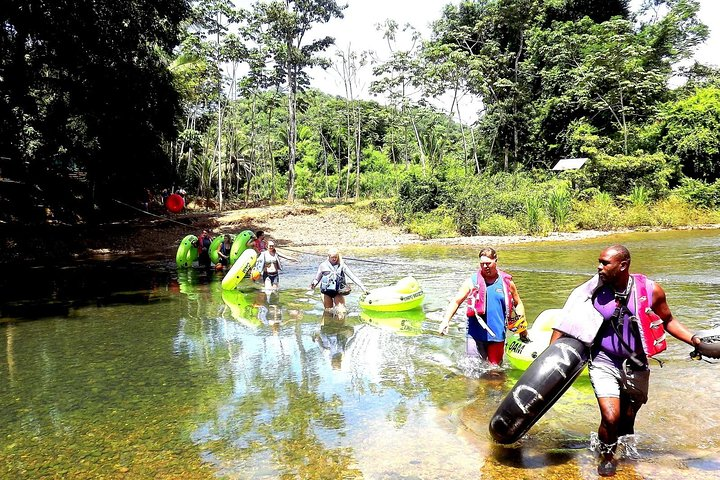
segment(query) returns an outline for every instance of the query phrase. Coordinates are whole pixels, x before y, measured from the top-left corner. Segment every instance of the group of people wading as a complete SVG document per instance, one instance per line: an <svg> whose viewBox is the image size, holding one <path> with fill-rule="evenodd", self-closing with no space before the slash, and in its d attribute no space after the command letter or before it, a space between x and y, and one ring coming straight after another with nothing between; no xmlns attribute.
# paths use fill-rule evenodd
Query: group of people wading
<svg viewBox="0 0 720 480"><path fill-rule="evenodd" d="M650 371L649 359L666 348L665 332L696 348L701 341L671 314L663 288L642 274L630 274L631 255L627 248L621 245L614 245L604 249L599 256L596 275L573 291L567 299L558 323L554 326L551 343L563 336L574 337L590 347L589 375L602 414L595 445L599 454L598 475L614 476L617 468L616 451L619 444L623 445L625 457L636 456L634 429L635 420L640 407L647 402ZM437 332L447 334L449 323L461 305L467 301L467 353L499 366L503 359L506 330L517 331L522 338L527 338L527 323L523 304L511 275L497 268L498 255L493 248L481 249L479 270L464 282L447 308Z"/></svg>
<svg viewBox="0 0 720 480"><path fill-rule="evenodd" d="M279 274L282 269L280 258L293 259L277 252L275 242L271 240L267 240L264 231L258 230L247 241L246 248L254 249L257 254L255 269L258 275L254 280L261 280L267 289L277 289L279 285ZM211 264L210 250L213 239L207 230L203 230L197 241L198 255L198 262L200 266L210 268ZM217 252L218 261L215 267L219 271L230 267L230 258L233 242L231 235L224 233L223 240L217 247Z"/></svg>
<svg viewBox="0 0 720 480"><path fill-rule="evenodd" d="M550 343L563 336L575 337L590 348L589 374L602 417L594 444L599 456L598 473L602 476L614 476L617 468L616 451L622 444L626 458L636 456L634 425L638 410L647 402L650 374L649 359L666 349L665 332L696 348L701 341L674 317L667 303L664 289L643 275L630 273L631 255L624 245L614 245L604 249L599 256L596 275L572 291L553 330ZM466 352L496 366L502 363L507 329L516 333L528 342L528 325L522 300L511 275L499 269L497 252L492 248L483 248L479 254L479 269L463 282L457 293L446 309L437 331L442 335L447 334L450 321L462 304L466 303ZM342 316L345 311L345 297L350 291L346 279L351 280L366 294L366 287L342 259L338 250L331 247L326 258L319 266L310 286L311 291L320 286L325 309L333 309ZM266 242L263 231L259 231L248 243L259 255L258 260L266 287L277 288L281 263L273 241ZM217 251L221 261L228 262L230 239L227 235ZM204 230L198 245L209 247L210 238Z"/></svg>
<svg viewBox="0 0 720 480"><path fill-rule="evenodd" d="M334 309L339 312L345 311L345 297L350 291L347 278L356 284L364 294L368 291L362 282L342 259L339 251L332 246L328 251L327 259L320 263L316 275L310 285L310 289L314 290L319 284L323 298L324 309ZM266 289L277 289L279 285L279 274L282 269L281 258L294 260L293 258L282 254L277 251L275 241L266 239L264 231L258 230L247 242L246 247L254 249L257 253L255 270L259 277L252 280L262 279ZM199 266L211 267L210 250L213 238L207 230L203 230L197 241ZM230 234L225 234L223 240L217 247L218 262L215 268L219 270L230 267L230 256L233 243Z"/></svg>

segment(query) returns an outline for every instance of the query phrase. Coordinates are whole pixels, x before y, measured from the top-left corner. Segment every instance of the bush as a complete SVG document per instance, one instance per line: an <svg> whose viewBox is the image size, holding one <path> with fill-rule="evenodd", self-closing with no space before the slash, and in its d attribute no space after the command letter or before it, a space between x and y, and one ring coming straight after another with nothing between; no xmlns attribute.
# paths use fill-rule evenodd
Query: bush
<svg viewBox="0 0 720 480"><path fill-rule="evenodd" d="M649 227L655 227L659 225L658 218L653 208L649 208L649 206L632 205L623 210L618 220L618 224L614 228L634 228L646 226Z"/></svg>
<svg viewBox="0 0 720 480"><path fill-rule="evenodd" d="M395 196L397 190L396 179L395 175L388 174L372 171L361 174L361 186L360 184L361 195L366 198L369 197L390 197ZM351 182L354 182L355 175L352 175Z"/></svg>
<svg viewBox="0 0 720 480"><path fill-rule="evenodd" d="M612 230L621 224L621 211L615 204L610 195L603 193L597 193L590 201L584 202L577 202L574 206L572 216L572 220L582 229Z"/></svg>
<svg viewBox="0 0 720 480"><path fill-rule="evenodd" d="M377 150L372 146L364 148L361 154L363 154L362 167L363 172L374 172L388 174L392 177L391 173L394 167L387 157L385 153Z"/></svg>
<svg viewBox="0 0 720 480"><path fill-rule="evenodd" d="M315 184L315 181L318 177L312 174L310 170L304 165L300 164L296 164L295 171L296 175L295 180L295 193L296 197L305 201L311 201L316 191L321 191L320 186Z"/></svg>
<svg viewBox="0 0 720 480"><path fill-rule="evenodd" d="M334 208L340 209L359 226L372 229L377 228L383 225L391 225L396 223L393 207L394 203L394 199L375 199L359 201L351 205L342 205Z"/></svg>
<svg viewBox="0 0 720 480"><path fill-rule="evenodd" d="M396 200L392 198L386 198L382 199L374 199L361 201L356 203L356 207L369 210L379 217L382 224L396 224L398 220L394 208Z"/></svg>
<svg viewBox="0 0 720 480"><path fill-rule="evenodd" d="M521 234L523 230L521 224L516 220L507 218L501 215L496 214L483 221L478 225L477 230L479 235L486 235L505 236Z"/></svg>
<svg viewBox="0 0 720 480"><path fill-rule="evenodd" d="M581 190L594 188L616 197L628 196L633 188L641 186L652 193L652 198L662 198L668 195L670 186L679 176L679 167L676 159L669 157L662 153L658 153L650 155L628 156L619 155L615 156L599 155L587 162L583 168L573 173L572 177L577 188Z"/></svg>
<svg viewBox="0 0 720 480"><path fill-rule="evenodd" d="M524 172L487 174L471 178L463 177L455 178L449 187L448 206L453 212L456 228L461 235L478 235L478 226L484 221L494 215L500 215L510 219L524 214L526 198L541 190L545 186L534 184L529 174Z"/></svg>
<svg viewBox="0 0 720 480"><path fill-rule="evenodd" d="M679 187L672 191L676 196L697 207L704 208L720 208L720 180L710 184L703 181L687 178L683 178Z"/></svg>
<svg viewBox="0 0 720 480"><path fill-rule="evenodd" d="M406 225L409 232L417 234L425 239L432 238L439 238L456 237L457 233L454 227L453 219L446 208L441 207L434 211L429 213L417 213Z"/></svg>
<svg viewBox="0 0 720 480"><path fill-rule="evenodd" d="M555 188L549 192L547 204L547 211L554 227L555 231L560 231L566 224L572 208L572 196L566 186L562 185Z"/></svg>
<svg viewBox="0 0 720 480"><path fill-rule="evenodd" d="M717 223L720 215L717 211L713 212L697 208L679 197L674 195L657 203L652 209L653 215L658 225L668 228L697 224Z"/></svg>
<svg viewBox="0 0 720 480"><path fill-rule="evenodd" d="M631 194L627 196L627 200L632 207L645 207L649 203L650 195L649 191L642 185L637 185L633 187Z"/></svg>
<svg viewBox="0 0 720 480"><path fill-rule="evenodd" d="M580 228L607 230L622 228L655 227L673 228L690 225L714 224L720 222L720 212L699 208L676 195L672 195L653 204L631 206L622 210L617 206L607 194L597 196L588 202L577 202L572 216Z"/></svg>
<svg viewBox="0 0 720 480"><path fill-rule="evenodd" d="M420 176L413 172L401 180L399 188L396 211L404 218L408 218L418 213L427 213L434 210L443 203L443 199L446 197L445 190L442 179L439 178Z"/></svg>

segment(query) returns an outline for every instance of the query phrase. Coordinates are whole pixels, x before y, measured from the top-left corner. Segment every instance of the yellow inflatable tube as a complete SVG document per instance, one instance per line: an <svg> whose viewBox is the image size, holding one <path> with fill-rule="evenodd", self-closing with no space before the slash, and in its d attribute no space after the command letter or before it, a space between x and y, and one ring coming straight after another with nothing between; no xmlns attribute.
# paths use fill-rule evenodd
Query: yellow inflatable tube
<svg viewBox="0 0 720 480"><path fill-rule="evenodd" d="M257 258L257 254L254 249L246 249L241 255L224 277L221 284L223 290L234 290L240 282L250 271L255 264Z"/></svg>
<svg viewBox="0 0 720 480"><path fill-rule="evenodd" d="M418 282L413 277L409 276L402 279L392 286L375 289L371 291L366 295L361 296L359 302L360 307L367 310L391 312L394 311L402 311L414 309L421 306L425 296Z"/></svg>
<svg viewBox="0 0 720 480"><path fill-rule="evenodd" d="M549 309L540 313L532 325L531 328L527 330L529 341L525 342L521 340L519 334L514 334L507 338L505 346L505 356L512 367L519 370L526 370L530 365L549 345L551 335L553 331L553 327L556 323L562 310L560 309ZM580 375L587 375L587 366Z"/></svg>

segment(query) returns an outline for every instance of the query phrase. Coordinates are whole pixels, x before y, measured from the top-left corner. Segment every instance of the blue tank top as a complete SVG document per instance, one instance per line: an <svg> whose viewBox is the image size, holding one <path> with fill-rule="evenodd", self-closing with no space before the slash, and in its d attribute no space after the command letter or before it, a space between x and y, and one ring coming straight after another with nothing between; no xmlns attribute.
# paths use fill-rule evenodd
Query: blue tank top
<svg viewBox="0 0 720 480"><path fill-rule="evenodd" d="M624 359L631 358L627 348L622 345L615 330L609 321L617 307L614 291L612 287L605 285L597 292L593 302L594 307L603 317L604 321L592 346L592 357L594 362L608 363L620 368ZM633 299L636 290L634 288L621 317L622 324L616 326L624 341L641 359L646 359L637 331L637 327L632 324L631 316L635 315L635 303Z"/></svg>
<svg viewBox="0 0 720 480"><path fill-rule="evenodd" d="M502 279L499 275L498 278L493 284L487 286L486 294L487 298L486 305L486 313L482 315L483 319L496 336L493 337L488 331L479 324L476 317L472 316L468 316L467 334L472 337L477 341L496 342L504 342L506 333L505 324L506 313ZM477 273L472 276L473 285L477 285ZM480 281L484 281L481 277Z"/></svg>

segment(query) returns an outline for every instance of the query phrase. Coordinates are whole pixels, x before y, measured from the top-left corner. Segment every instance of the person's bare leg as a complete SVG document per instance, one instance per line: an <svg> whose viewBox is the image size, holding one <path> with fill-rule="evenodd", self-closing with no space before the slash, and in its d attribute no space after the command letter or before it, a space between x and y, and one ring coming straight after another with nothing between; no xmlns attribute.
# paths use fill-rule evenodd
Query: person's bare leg
<svg viewBox="0 0 720 480"><path fill-rule="evenodd" d="M621 403L619 398L611 397L602 397L598 399L601 416L601 422L598 428L598 438L600 442L599 448L601 457L598 469L598 474L602 476L611 476L615 475L616 469L616 462L614 458L618 436L618 429L622 415L621 410Z"/></svg>
<svg viewBox="0 0 720 480"><path fill-rule="evenodd" d="M345 317L347 310L345 304L345 297L342 295L338 295L334 298L335 304L335 313L337 317L343 318Z"/></svg>
<svg viewBox="0 0 720 480"><path fill-rule="evenodd" d="M622 446L622 452L624 457L630 459L639 459L641 457L637 449L634 427L637 414L642 404L631 401L629 397L621 395L620 407L623 414L618 429L618 446Z"/></svg>

